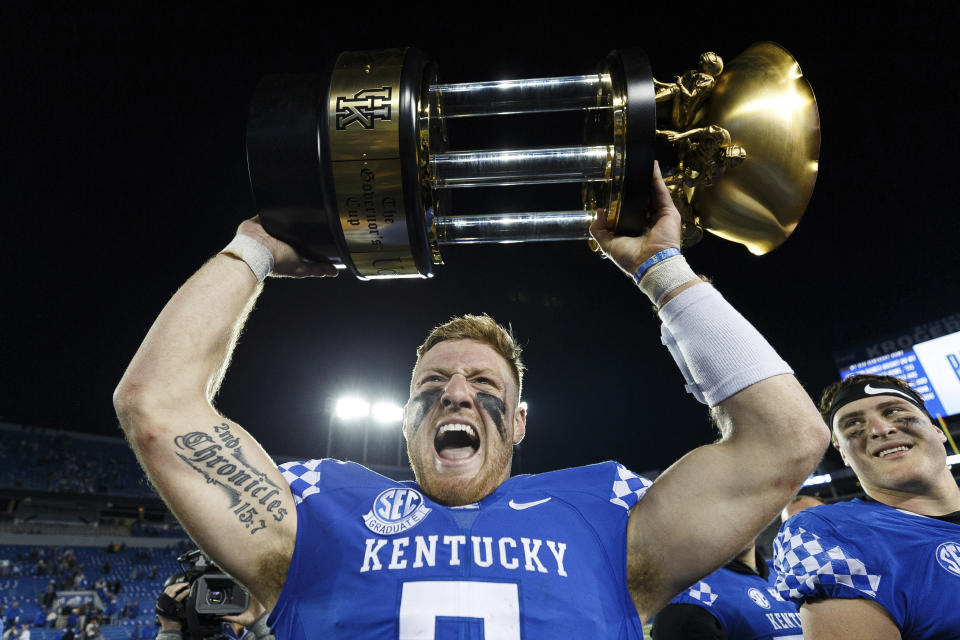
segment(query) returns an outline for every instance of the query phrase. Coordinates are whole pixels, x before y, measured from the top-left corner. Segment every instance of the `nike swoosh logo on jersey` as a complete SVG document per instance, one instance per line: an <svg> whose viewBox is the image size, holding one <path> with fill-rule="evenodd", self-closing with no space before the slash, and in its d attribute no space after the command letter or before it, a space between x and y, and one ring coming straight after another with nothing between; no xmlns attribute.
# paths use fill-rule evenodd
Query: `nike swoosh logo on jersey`
<svg viewBox="0 0 960 640"><path fill-rule="evenodd" d="M512 508L516 510L523 510L548 502L552 497L548 497L543 499L535 501L522 503L518 503L511 499L508 504Z"/></svg>
<svg viewBox="0 0 960 640"><path fill-rule="evenodd" d="M883 388L875 388L868 384L864 386L864 392L870 395L891 394L896 394L905 397L913 402L915 400L905 392L893 389Z"/></svg>

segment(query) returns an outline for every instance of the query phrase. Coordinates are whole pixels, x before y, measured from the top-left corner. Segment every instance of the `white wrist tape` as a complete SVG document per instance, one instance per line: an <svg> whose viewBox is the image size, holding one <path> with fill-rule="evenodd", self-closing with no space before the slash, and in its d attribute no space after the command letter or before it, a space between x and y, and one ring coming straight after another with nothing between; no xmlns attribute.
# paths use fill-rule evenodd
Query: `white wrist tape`
<svg viewBox="0 0 960 640"><path fill-rule="evenodd" d="M686 389L700 401L712 407L752 384L776 375L793 373L792 369L779 356L758 331L730 305L712 285L703 282L681 292L660 310L662 340L679 366L687 383Z"/></svg>
<svg viewBox="0 0 960 640"><path fill-rule="evenodd" d="M274 257L270 250L255 238L245 235L239 234L219 253L228 253L237 257L245 262L257 278L260 283L271 273L274 265Z"/></svg>
<svg viewBox="0 0 960 640"><path fill-rule="evenodd" d="M654 264L643 275L638 284L639 288L644 292L655 305L659 307L664 299L671 291L684 284L693 280L698 280L698 276L692 270L682 255L677 255Z"/></svg>

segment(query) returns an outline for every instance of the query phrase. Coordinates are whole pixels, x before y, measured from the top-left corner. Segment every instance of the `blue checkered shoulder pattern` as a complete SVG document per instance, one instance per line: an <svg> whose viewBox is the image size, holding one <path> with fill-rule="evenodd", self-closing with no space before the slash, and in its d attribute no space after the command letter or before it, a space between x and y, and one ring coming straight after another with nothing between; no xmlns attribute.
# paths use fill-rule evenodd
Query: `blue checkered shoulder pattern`
<svg viewBox="0 0 960 640"><path fill-rule="evenodd" d="M848 597L855 597L860 594L871 599L876 598L881 579L881 575L871 574L863 561L846 553L842 547L827 539L796 525L792 527L788 523L781 530L774 542L775 563L778 573L776 588L783 598L792 600L800 604L806 599L828 595L836 596L837 587L852 589Z"/></svg>
<svg viewBox="0 0 960 640"><path fill-rule="evenodd" d="M652 484L649 480L632 472L618 463L616 477L611 490L610 499L611 503L618 505L628 510L634 506L643 496Z"/></svg>
<svg viewBox="0 0 960 640"><path fill-rule="evenodd" d="M283 463L278 467L290 487L296 505L298 505L311 495L319 493L319 486L321 475L320 468L321 460L314 459L309 461Z"/></svg>
<svg viewBox="0 0 960 640"><path fill-rule="evenodd" d="M687 594L690 597L703 603L708 606L712 606L718 597L718 594L712 591L710 585L703 581L699 581L694 585L688 589Z"/></svg>

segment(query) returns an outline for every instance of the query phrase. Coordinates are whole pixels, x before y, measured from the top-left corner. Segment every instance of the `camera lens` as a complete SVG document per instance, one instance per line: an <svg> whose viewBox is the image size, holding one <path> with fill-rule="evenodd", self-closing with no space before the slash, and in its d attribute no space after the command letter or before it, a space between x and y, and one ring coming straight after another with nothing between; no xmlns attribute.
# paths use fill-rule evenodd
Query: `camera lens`
<svg viewBox="0 0 960 640"><path fill-rule="evenodd" d="M207 600L207 604L214 605L218 605L222 604L225 600L225 592L217 590L212 590L208 592L206 600Z"/></svg>

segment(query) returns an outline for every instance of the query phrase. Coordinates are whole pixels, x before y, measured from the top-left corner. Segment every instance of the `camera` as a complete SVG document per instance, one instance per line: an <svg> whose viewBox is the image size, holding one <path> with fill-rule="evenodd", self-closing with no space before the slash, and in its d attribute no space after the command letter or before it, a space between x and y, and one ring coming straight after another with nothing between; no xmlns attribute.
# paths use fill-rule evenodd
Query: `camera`
<svg viewBox="0 0 960 640"><path fill-rule="evenodd" d="M223 637L221 616L239 614L248 608L250 594L197 549L188 552L177 558L182 572L169 577L164 585L164 589L172 584L185 583L189 585L189 593L181 605L162 592L158 598L156 608L157 613L165 617L178 620L182 625L184 638L192 640L211 640Z"/></svg>

